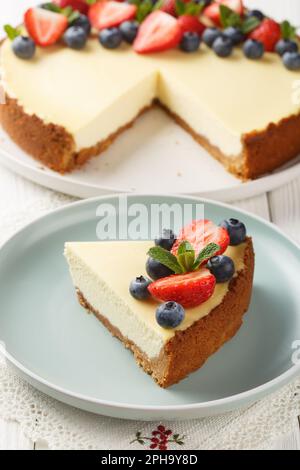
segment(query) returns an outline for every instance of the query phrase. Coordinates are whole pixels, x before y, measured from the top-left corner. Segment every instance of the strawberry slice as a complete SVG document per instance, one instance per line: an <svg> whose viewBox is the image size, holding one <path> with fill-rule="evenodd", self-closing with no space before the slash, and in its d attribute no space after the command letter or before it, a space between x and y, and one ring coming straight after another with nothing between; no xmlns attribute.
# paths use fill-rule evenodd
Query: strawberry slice
<svg viewBox="0 0 300 470"><path fill-rule="evenodd" d="M53 0L53 2L61 8L64 8L69 6L73 8L71 9L78 11L83 14L87 14L89 6L85 0Z"/></svg>
<svg viewBox="0 0 300 470"><path fill-rule="evenodd" d="M165 12L173 16L177 16L176 11L176 0L164 0L162 5L160 8L160 10ZM190 0L183 0L184 3L186 3L190 2Z"/></svg>
<svg viewBox="0 0 300 470"><path fill-rule="evenodd" d="M174 301L179 303L186 308L192 308L197 306L208 300L212 295L214 291L216 280L207 268L201 268L200 270L185 274L172 275L158 280L152 283L148 286L148 290L155 299L165 302L168 301Z"/></svg>
<svg viewBox="0 0 300 470"><path fill-rule="evenodd" d="M100 30L106 28L117 26L123 22L131 19L135 17L137 10L136 5L126 3L122 3L115 1L102 1L94 4L90 7L88 15L91 22L92 26Z"/></svg>
<svg viewBox="0 0 300 470"><path fill-rule="evenodd" d="M281 37L281 29L279 24L275 21L269 18L265 18L258 27L249 34L249 37L263 43L266 51L273 52L275 48L276 43L278 42Z"/></svg>
<svg viewBox="0 0 300 470"><path fill-rule="evenodd" d="M221 24L220 11L220 4L223 4L241 16L243 15L244 9L243 3L242 0L216 0L215 2L211 4L207 7L205 9L203 12L204 15L209 18L212 22L218 26L222 25Z"/></svg>
<svg viewBox="0 0 300 470"><path fill-rule="evenodd" d="M183 15L178 18L178 23L180 26L183 34L186 32L195 32L201 36L204 31L206 27L201 23L197 17L190 15Z"/></svg>
<svg viewBox="0 0 300 470"><path fill-rule="evenodd" d="M25 26L29 34L36 44L43 47L48 46L55 44L62 35L66 29L68 25L68 20L64 15L40 8L36 7L27 10L25 14L24 19Z"/></svg>
<svg viewBox="0 0 300 470"><path fill-rule="evenodd" d="M205 220L194 220L188 225L183 228L180 232L171 250L172 254L176 255L181 242L185 240L190 242L194 249L197 256L202 249L210 243L214 243L220 246L220 250L215 254L215 256L223 253L227 248L229 244L230 240L227 230L222 227L216 226L212 221L204 219Z"/></svg>
<svg viewBox="0 0 300 470"><path fill-rule="evenodd" d="M146 53L163 51L177 46L182 36L182 32L180 26L175 18L165 12L159 11L153 11L141 25L133 45L135 51L139 53Z"/></svg>

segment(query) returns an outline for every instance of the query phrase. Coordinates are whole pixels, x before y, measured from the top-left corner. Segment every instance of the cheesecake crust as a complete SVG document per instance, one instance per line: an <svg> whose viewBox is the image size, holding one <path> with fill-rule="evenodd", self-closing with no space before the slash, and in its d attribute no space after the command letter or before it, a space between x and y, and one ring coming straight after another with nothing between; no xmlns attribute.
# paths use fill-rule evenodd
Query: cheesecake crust
<svg viewBox="0 0 300 470"><path fill-rule="evenodd" d="M36 159L57 172L66 173L80 167L90 159L100 154L108 148L121 133L131 127L140 115L155 105L159 105L163 109L201 145L230 172L242 180L254 179L264 174L272 171L287 163L300 154L300 113L283 119L277 124L270 124L266 129L245 134L242 137L243 152L238 156L227 156L217 147L213 145L203 136L197 133L181 118L169 110L156 99L153 104L142 109L138 114L135 119L121 127L107 138L99 142L94 146L76 151L74 138L64 127L53 124L47 124L37 116L27 114L15 99L6 96L6 104L0 106L0 121L3 127L13 140L24 150Z"/></svg>
<svg viewBox="0 0 300 470"><path fill-rule="evenodd" d="M79 301L82 306L97 317L110 332L124 344L126 348L130 349L133 353L136 361L161 387L166 388L178 382L201 367L211 355L236 334L242 324L243 317L249 306L252 290L254 267L254 254L252 240L248 236L244 259L245 268L230 282L228 291L221 304L215 308L206 316L197 321L184 331L177 330L175 334L165 345L160 352L159 356L153 359L149 358L134 342L123 336L119 329L112 325L107 318L93 308L86 300L81 292L77 290Z"/></svg>

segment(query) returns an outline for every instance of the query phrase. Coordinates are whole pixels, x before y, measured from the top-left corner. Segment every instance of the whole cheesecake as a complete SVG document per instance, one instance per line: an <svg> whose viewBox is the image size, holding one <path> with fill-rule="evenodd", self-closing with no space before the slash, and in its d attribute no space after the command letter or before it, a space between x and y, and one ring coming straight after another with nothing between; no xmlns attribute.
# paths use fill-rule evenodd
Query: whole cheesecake
<svg viewBox="0 0 300 470"><path fill-rule="evenodd" d="M175 327L167 327L158 323L155 312L159 304L156 297L141 301L131 295L129 289L131 281L138 275L146 276L145 268L146 254L154 242L146 241L67 242L65 246L65 256L69 265L71 276L81 305L96 316L110 332L132 351L137 363L162 387L168 387L178 382L203 365L209 357L236 334L242 324L243 316L248 309L251 297L254 267L254 255L251 237L246 237L239 245L227 247L222 256L231 259L235 268L233 276L224 283L217 278L206 301L202 298L199 305L186 308L184 319ZM178 282L175 274L162 279L172 283ZM153 285L161 286L161 279L150 284L149 290L154 291ZM196 288L194 284L191 288L191 298L194 294ZM200 288L207 289L207 279ZM187 283L190 279L190 274L186 274ZM171 302L176 293L169 298ZM195 273L201 273L203 268Z"/></svg>
<svg viewBox="0 0 300 470"><path fill-rule="evenodd" d="M26 61L15 56L9 40L4 41L0 53L2 81L6 96L6 104L0 106L0 118L3 127L17 144L34 157L56 171L69 172L105 150L120 133L130 126L139 115L155 103L159 104L203 146L231 172L244 179L254 178L273 170L297 156L300 151L300 105L293 98L294 85L298 74L285 68L278 54L266 52L260 60L249 60L244 57L241 47L235 48L233 54L226 59L218 57L204 43L194 54L187 54L177 49L151 54L137 54L130 45L123 44L116 50L105 49L96 38L90 36L84 49L78 51L59 44L48 47L38 47L34 59Z"/></svg>

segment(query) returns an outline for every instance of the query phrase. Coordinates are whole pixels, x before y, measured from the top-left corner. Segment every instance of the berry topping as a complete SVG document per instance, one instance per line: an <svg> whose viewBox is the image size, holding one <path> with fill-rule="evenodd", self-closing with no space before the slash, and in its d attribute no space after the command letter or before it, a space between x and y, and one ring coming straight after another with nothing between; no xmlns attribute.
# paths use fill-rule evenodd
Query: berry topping
<svg viewBox="0 0 300 470"><path fill-rule="evenodd" d="M282 56L283 63L287 69L294 71L296 70L300 70L300 54L297 52L287 52Z"/></svg>
<svg viewBox="0 0 300 470"><path fill-rule="evenodd" d="M223 255L219 255L211 258L207 264L207 269L213 274L216 279L216 283L221 283L228 282L233 276L235 271L235 267L233 262L231 258L227 256Z"/></svg>
<svg viewBox="0 0 300 470"><path fill-rule="evenodd" d="M260 21L262 21L265 17L263 13L259 10L255 9L247 12L246 17L248 18L252 18L252 17L256 18Z"/></svg>
<svg viewBox="0 0 300 470"><path fill-rule="evenodd" d="M89 7L86 0L53 0L53 2L61 8L70 7L74 10L78 11L84 14L86 14L88 10Z"/></svg>
<svg viewBox="0 0 300 470"><path fill-rule="evenodd" d="M281 56L282 56L287 52L298 52L298 44L294 41L287 39L280 39L277 43L275 47L275 51Z"/></svg>
<svg viewBox="0 0 300 470"><path fill-rule="evenodd" d="M76 18L76 19L72 21L70 26L77 26L83 28L88 36L90 35L91 29L91 24L87 16L82 14L81 15Z"/></svg>
<svg viewBox="0 0 300 470"><path fill-rule="evenodd" d="M206 7L204 11L204 15L208 17L213 23L219 26L222 24L221 16L220 5L225 5L223 6L227 7L240 16L242 16L244 9L243 5L242 0L218 0L207 7Z"/></svg>
<svg viewBox="0 0 300 470"><path fill-rule="evenodd" d="M216 281L215 277L210 272L208 269L202 268L200 270L184 274L178 274L160 279L152 283L148 288L152 296L159 301L168 301L172 300L179 303L186 308L192 308L197 306L208 300L213 293L215 287Z"/></svg>
<svg viewBox="0 0 300 470"><path fill-rule="evenodd" d="M155 245L158 246L159 246L169 251L170 251L176 239L176 237L174 233L171 229L163 229L162 237L155 239Z"/></svg>
<svg viewBox="0 0 300 470"><path fill-rule="evenodd" d="M25 26L29 34L36 44L43 47L48 46L55 44L62 35L68 26L68 22L67 17L62 14L36 7L28 9L25 14L24 19Z"/></svg>
<svg viewBox="0 0 300 470"><path fill-rule="evenodd" d="M222 227L228 232L230 239L230 245L235 246L240 244L244 242L246 237L246 228L244 224L240 221L234 218L230 218L230 219L225 220L220 223L220 227Z"/></svg>
<svg viewBox="0 0 300 470"><path fill-rule="evenodd" d="M194 52L198 50L200 45L200 38L198 34L194 32L185 32L182 37L180 44L180 48L185 52Z"/></svg>
<svg viewBox="0 0 300 470"><path fill-rule="evenodd" d="M222 36L222 31L216 28L207 28L204 32L202 37L203 41L208 47L212 47L212 46L214 42L218 37Z"/></svg>
<svg viewBox="0 0 300 470"><path fill-rule="evenodd" d="M139 53L146 53L163 51L177 46L181 39L182 34L180 26L175 18L161 11L153 11L141 25L133 45L135 51Z"/></svg>
<svg viewBox="0 0 300 470"><path fill-rule="evenodd" d="M129 290L131 295L136 299L139 300L144 300L150 297L150 293L148 289L148 287L151 283L152 282L150 279L146 278L143 276L139 276L134 279L130 284Z"/></svg>
<svg viewBox="0 0 300 470"><path fill-rule="evenodd" d="M266 17L257 28L252 31L249 35L249 37L263 43L265 50L269 52L273 52L276 44L279 40L281 36L281 30L279 24L275 21Z"/></svg>
<svg viewBox="0 0 300 470"><path fill-rule="evenodd" d="M73 49L77 49L78 50L83 48L86 44L88 36L87 36L86 32L82 27L76 26L70 26L72 27L68 28L64 34L63 39L66 45L71 48Z"/></svg>
<svg viewBox="0 0 300 470"><path fill-rule="evenodd" d="M100 31L99 36L99 40L102 46L109 49L113 49L118 48L122 41L122 35L119 29L115 27L110 27L112 28L107 28Z"/></svg>
<svg viewBox="0 0 300 470"><path fill-rule="evenodd" d="M121 24L119 28L123 38L127 43L132 44L136 38L139 26L139 22L132 20L130 21L126 21Z"/></svg>
<svg viewBox="0 0 300 470"><path fill-rule="evenodd" d="M238 28L230 26L226 28L225 28L223 32L224 35L232 41L233 45L237 45L244 41L245 37L245 36L242 31Z"/></svg>
<svg viewBox="0 0 300 470"><path fill-rule="evenodd" d="M14 54L18 57L22 59L28 60L30 59L34 56L36 47L34 42L31 38L22 36L16 36L12 43L12 47Z"/></svg>
<svg viewBox="0 0 300 470"><path fill-rule="evenodd" d="M157 260L150 257L149 257L146 263L146 271L147 273L151 279L155 280L169 276L175 273L174 272L174 271L169 268L168 267Z"/></svg>
<svg viewBox="0 0 300 470"><path fill-rule="evenodd" d="M229 56L232 54L233 48L233 44L231 40L232 39L230 39L223 35L223 36L218 37L214 42L212 47L217 56L224 58Z"/></svg>
<svg viewBox="0 0 300 470"><path fill-rule="evenodd" d="M177 11L176 4L176 0L163 0L162 3L162 7L161 5L160 10L173 16L176 16ZM183 3L187 3L191 1L189 0L183 0Z"/></svg>
<svg viewBox="0 0 300 470"><path fill-rule="evenodd" d="M215 225L212 221L204 219L205 220L195 220L193 221L182 229L179 234L176 241L173 246L171 252L173 255L177 255L180 246L183 241L188 241L192 246L195 251L196 257L208 245L212 243L218 245L219 250L210 255L211 256L221 254L226 250L229 244L229 236L227 230L221 227Z"/></svg>
<svg viewBox="0 0 300 470"><path fill-rule="evenodd" d="M250 59L258 59L262 57L264 53L264 45L260 42L253 39L249 39L244 43L243 47L243 51L246 57Z"/></svg>
<svg viewBox="0 0 300 470"><path fill-rule="evenodd" d="M164 303L159 306L156 311L156 318L157 322L161 327L166 328L175 328L180 325L184 318L185 314L184 308L179 304L173 301L168 302Z"/></svg>
<svg viewBox="0 0 300 470"><path fill-rule="evenodd" d="M178 23L180 26L183 34L186 32L192 32L197 33L200 37L205 30L205 26L201 23L197 17L190 15L183 15L178 18Z"/></svg>
<svg viewBox="0 0 300 470"><path fill-rule="evenodd" d="M137 9L136 5L131 4L127 3L122 3L115 1L103 1L95 3L91 6L88 15L91 22L92 26L100 30L106 28L108 28L119 25L125 21L133 19L136 15Z"/></svg>

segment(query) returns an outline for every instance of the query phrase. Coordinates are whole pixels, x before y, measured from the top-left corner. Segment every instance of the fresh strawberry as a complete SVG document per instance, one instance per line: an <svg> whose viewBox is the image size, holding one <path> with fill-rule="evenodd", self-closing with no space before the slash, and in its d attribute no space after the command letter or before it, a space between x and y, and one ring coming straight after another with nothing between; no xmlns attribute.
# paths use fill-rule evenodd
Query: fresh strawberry
<svg viewBox="0 0 300 470"><path fill-rule="evenodd" d="M87 14L89 6L88 5L86 1L87 0L53 0L53 2L61 8L64 8L69 6L72 7L73 10L76 10L83 14Z"/></svg>
<svg viewBox="0 0 300 470"><path fill-rule="evenodd" d="M215 254L215 256L223 253L227 248L229 244L230 240L227 230L222 227L216 226L212 221L204 219L205 220L195 220L181 230L171 250L172 254L176 255L181 242L185 240L190 242L194 249L197 256L202 249L210 243L214 243L220 246L220 250Z"/></svg>
<svg viewBox="0 0 300 470"><path fill-rule="evenodd" d="M176 0L163 0L163 3L159 10L161 10L173 16L176 16ZM185 3L190 0L184 0Z"/></svg>
<svg viewBox="0 0 300 470"><path fill-rule="evenodd" d="M180 41L182 34L180 26L175 18L165 12L159 11L153 11L141 25L133 45L135 51L139 53L146 53L163 51L177 46Z"/></svg>
<svg viewBox="0 0 300 470"><path fill-rule="evenodd" d="M182 34L186 32L195 32L199 34L200 37L205 29L205 27L199 20L196 16L188 15L183 15L178 18L178 24L180 25L182 32Z"/></svg>
<svg viewBox="0 0 300 470"><path fill-rule="evenodd" d="M55 44L62 35L66 29L68 25L68 20L64 15L40 8L37 7L28 9L25 14L24 19L25 26L29 34L36 44L43 47L48 46Z"/></svg>
<svg viewBox="0 0 300 470"><path fill-rule="evenodd" d="M203 12L204 15L209 18L212 22L218 26L222 25L221 24L220 11L220 4L223 4L235 12L242 16L243 12L244 12L244 8L242 0L216 0L215 2L206 7L204 11Z"/></svg>
<svg viewBox="0 0 300 470"><path fill-rule="evenodd" d="M276 43L278 42L281 37L281 29L279 24L275 21L269 18L265 18L258 27L249 34L249 37L263 43L266 51L273 52L275 48Z"/></svg>
<svg viewBox="0 0 300 470"><path fill-rule="evenodd" d="M148 290L155 299L165 302L168 301L173 301L177 302L186 308L196 307L209 299L214 291L216 280L207 268L201 268L200 270L185 274L172 275L153 282L148 286Z"/></svg>
<svg viewBox="0 0 300 470"><path fill-rule="evenodd" d="M131 19L135 17L137 10L137 6L132 4L126 3L122 3L115 1L102 1L96 3L91 6L88 15L92 25L96 28L100 30L106 28L117 26L123 22Z"/></svg>

